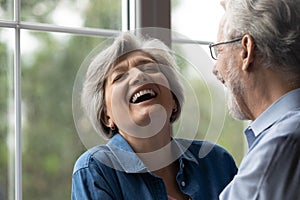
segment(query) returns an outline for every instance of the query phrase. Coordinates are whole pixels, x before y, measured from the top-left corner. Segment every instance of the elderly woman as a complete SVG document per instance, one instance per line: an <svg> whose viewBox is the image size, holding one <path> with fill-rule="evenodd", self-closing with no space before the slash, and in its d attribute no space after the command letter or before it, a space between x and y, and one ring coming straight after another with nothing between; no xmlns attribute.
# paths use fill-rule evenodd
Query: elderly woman
<svg viewBox="0 0 300 200"><path fill-rule="evenodd" d="M157 39L146 39L138 37L131 33L124 33L115 39L114 43L95 57L91 63L87 72L82 93L82 104L94 127L98 133L102 133L110 141L105 145L99 145L85 152L77 161L74 168L72 183L72 199L150 199L162 200L167 199L217 199L220 192L233 178L237 171L236 165L228 152L219 146L203 141L193 141L185 139L177 139L172 137L172 124L180 115L183 102L183 90L176 71L177 66L169 48ZM201 159L199 155L200 148L211 147L211 151Z"/></svg>

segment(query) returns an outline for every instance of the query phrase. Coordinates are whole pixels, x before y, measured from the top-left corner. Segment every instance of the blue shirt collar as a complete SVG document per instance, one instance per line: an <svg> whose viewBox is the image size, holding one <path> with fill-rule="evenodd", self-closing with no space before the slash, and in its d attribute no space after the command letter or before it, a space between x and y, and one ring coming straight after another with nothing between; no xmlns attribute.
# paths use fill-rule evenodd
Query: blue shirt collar
<svg viewBox="0 0 300 200"><path fill-rule="evenodd" d="M142 161L133 150L131 147L123 137L119 134L115 134L110 140L107 144L108 147L118 161L118 162L121 166L122 170L126 172L127 173L135 173L150 172ZM175 139L171 140L173 141L174 146L179 153L179 158L180 163L182 163L182 159L184 159L198 163L198 162L191 152L188 150L185 144L181 144Z"/></svg>
<svg viewBox="0 0 300 200"><path fill-rule="evenodd" d="M300 107L300 88L298 88L287 93L281 97L275 102L256 119L256 120L249 124L249 127L246 129L252 129L253 132L256 137L265 130L271 126L281 117L286 113L289 111L294 109Z"/></svg>

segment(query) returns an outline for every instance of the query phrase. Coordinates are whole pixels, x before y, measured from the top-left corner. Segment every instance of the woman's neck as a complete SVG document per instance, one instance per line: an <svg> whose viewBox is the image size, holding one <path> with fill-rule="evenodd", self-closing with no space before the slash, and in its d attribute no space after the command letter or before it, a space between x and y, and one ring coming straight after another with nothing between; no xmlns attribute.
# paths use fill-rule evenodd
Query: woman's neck
<svg viewBox="0 0 300 200"><path fill-rule="evenodd" d="M151 172L169 165L175 160L172 152L171 137L171 126L167 124L160 132L153 136L148 138L140 138L134 137L128 134L120 133L126 140L135 152Z"/></svg>
<svg viewBox="0 0 300 200"><path fill-rule="evenodd" d="M150 153L158 150L164 147L171 142L171 126L169 125L167 126L166 126L158 133L148 138L141 138L132 136L132 134L121 133L123 132L121 130L120 133L125 139L129 144L131 146L135 153Z"/></svg>

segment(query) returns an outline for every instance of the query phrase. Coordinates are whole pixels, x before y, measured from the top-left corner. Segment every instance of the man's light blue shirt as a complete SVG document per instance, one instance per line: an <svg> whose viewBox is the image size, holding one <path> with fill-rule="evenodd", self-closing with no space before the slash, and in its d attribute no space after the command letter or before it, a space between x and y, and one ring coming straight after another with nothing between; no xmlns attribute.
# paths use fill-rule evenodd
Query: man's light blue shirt
<svg viewBox="0 0 300 200"><path fill-rule="evenodd" d="M249 149L240 166L238 173L233 180L223 191L220 196L220 200L239 200L243 199L248 200L291 200L295 200L300 199L300 89L296 89L284 95L260 115L256 120L249 124L248 128L245 130L245 134L251 132L255 135L255 139L253 143L249 145Z"/></svg>

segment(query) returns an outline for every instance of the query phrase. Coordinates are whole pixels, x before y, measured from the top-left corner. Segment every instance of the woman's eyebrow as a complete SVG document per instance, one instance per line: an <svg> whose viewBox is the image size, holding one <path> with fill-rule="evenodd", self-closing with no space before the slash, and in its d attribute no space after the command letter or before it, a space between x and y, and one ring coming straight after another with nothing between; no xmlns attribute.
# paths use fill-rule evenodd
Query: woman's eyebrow
<svg viewBox="0 0 300 200"><path fill-rule="evenodd" d="M127 70L128 70L128 66L126 65L119 65L115 66L114 68L112 68L110 73L108 74L111 75L115 73L123 72ZM141 59L137 60L136 64L135 65L135 66L139 66L145 64L152 63L156 63L156 61L150 58L148 60L148 58L146 59Z"/></svg>
<svg viewBox="0 0 300 200"><path fill-rule="evenodd" d="M139 66L145 64L152 63L156 63L155 60L153 60L149 58L150 59L141 59L137 60L137 63L136 61L135 66ZM128 66L126 65L119 65L117 66L112 69L112 73L115 72L122 72L128 69Z"/></svg>
<svg viewBox="0 0 300 200"><path fill-rule="evenodd" d="M150 58L148 59L144 59L138 60L137 65L138 66L139 65L151 63L156 63L155 60L154 60Z"/></svg>
<svg viewBox="0 0 300 200"><path fill-rule="evenodd" d="M128 66L124 65L120 65L115 67L111 70L111 74L114 73L119 72L123 72L127 70L128 68Z"/></svg>

